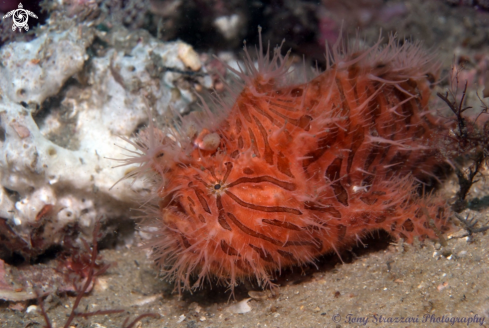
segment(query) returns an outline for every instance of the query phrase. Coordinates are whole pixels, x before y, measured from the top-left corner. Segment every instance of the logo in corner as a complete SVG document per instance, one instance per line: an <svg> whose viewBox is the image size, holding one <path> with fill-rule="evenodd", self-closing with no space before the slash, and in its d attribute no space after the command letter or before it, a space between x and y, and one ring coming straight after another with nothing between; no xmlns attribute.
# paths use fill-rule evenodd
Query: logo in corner
<svg viewBox="0 0 489 328"><path fill-rule="evenodd" d="M5 15L3 17L4 19L11 16L13 17L13 21L12 30L15 31L18 26L20 32L24 27L25 31L29 31L28 20L28 15L37 19L38 17L32 12L28 10L23 9L23 5L19 2L18 8L9 12Z"/></svg>

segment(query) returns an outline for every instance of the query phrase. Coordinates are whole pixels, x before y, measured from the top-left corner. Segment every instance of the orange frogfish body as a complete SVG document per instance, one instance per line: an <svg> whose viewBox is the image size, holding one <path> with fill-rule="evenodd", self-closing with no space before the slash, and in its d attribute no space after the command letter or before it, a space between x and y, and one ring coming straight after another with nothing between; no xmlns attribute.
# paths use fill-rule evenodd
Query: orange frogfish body
<svg viewBox="0 0 489 328"><path fill-rule="evenodd" d="M254 277L266 287L273 287L272 277L283 268L312 262L322 254L339 251L377 230L385 230L395 239L402 238L409 242L415 237L436 239L439 233L448 230L446 203L432 195L426 197L419 186L432 183L444 165L434 140L445 127L429 114L430 85L437 70L431 56L423 53L419 45L407 43L400 46L392 36L388 44L361 50L357 44L350 51L336 45L328 56L328 68L308 82L290 85L290 69L277 48L273 57L259 49L256 67L248 54L244 69L233 72L243 80L243 87L230 107L218 98L214 105L223 107L212 113L204 103L204 115L183 117L179 129L158 130L151 125L133 144L145 154L126 161L141 164L142 169L153 171L157 178L157 218L152 224L152 238L148 244L158 265L177 282L177 288L190 289L200 286L205 279L213 278L229 284L231 290L241 279Z"/></svg>

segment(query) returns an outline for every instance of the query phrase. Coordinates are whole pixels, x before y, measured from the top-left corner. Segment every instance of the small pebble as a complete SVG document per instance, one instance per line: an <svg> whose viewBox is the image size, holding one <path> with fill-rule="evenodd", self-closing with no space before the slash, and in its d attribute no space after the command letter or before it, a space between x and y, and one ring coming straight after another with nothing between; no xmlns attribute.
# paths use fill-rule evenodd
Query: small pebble
<svg viewBox="0 0 489 328"><path fill-rule="evenodd" d="M441 291L447 287L448 287L448 283L446 282L444 282L444 283L437 286L438 291Z"/></svg>
<svg viewBox="0 0 489 328"><path fill-rule="evenodd" d="M26 313L28 313L28 314L37 312L38 308L36 305L32 305L28 307L27 306Z"/></svg>
<svg viewBox="0 0 489 328"><path fill-rule="evenodd" d="M256 300L266 300L273 297L273 293L271 291L267 290L265 291L249 291L248 294L250 297Z"/></svg>
<svg viewBox="0 0 489 328"><path fill-rule="evenodd" d="M185 64L185 66L189 67L191 70L196 71L200 70L200 69L202 65L201 63L198 55L193 48L189 45L184 43L180 43L178 47L178 56L181 61Z"/></svg>

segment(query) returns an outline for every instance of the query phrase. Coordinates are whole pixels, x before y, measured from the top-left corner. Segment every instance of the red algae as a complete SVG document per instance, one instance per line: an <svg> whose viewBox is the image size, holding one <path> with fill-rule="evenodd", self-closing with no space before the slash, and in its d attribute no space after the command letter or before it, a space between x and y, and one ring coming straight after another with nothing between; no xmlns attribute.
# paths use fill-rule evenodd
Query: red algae
<svg viewBox="0 0 489 328"><path fill-rule="evenodd" d="M245 67L238 71L228 68L241 78L242 90L238 91L228 86L230 93L236 95L232 105L217 97L212 106L202 104L202 112L181 118L177 127L172 125L158 131L152 124L131 143L138 151L123 164L140 164L140 169L132 173L138 176L150 171L156 184L155 209L148 211L148 217L157 217L141 226L152 235L148 245L156 263L169 278L175 280L177 290L198 288L206 280L215 279L233 289L236 283L246 278L256 278L265 289L273 287L272 278L284 268L313 262L319 255L342 250L377 230L385 230L395 239L436 239L449 228L447 203L431 194L426 197L422 187L436 182L444 161L436 146L436 140L446 128L429 113L430 88L439 69L432 55L423 52L420 45L406 42L401 46L394 36L385 44L379 40L373 47L364 49L357 43L348 48L338 41L327 55L327 69L309 81L299 84L287 83L291 75L286 59L276 47L272 56L260 46L255 64L245 47Z"/></svg>

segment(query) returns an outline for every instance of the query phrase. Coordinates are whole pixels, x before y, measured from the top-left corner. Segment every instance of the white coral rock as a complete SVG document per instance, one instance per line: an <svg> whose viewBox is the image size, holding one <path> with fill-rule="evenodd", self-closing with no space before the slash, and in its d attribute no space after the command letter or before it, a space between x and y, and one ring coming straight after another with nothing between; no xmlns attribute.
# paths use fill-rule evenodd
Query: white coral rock
<svg viewBox="0 0 489 328"><path fill-rule="evenodd" d="M154 39L138 43L130 52L110 48L98 57L93 55L90 61L86 50L94 38L95 30L84 26L76 26L65 31L45 30L42 35L30 42L13 42L0 49L0 156L0 219L6 219L14 231L28 243L32 240L33 231L43 224L43 249L62 241L67 226L77 225L88 240L95 221L103 215L108 219L129 218L129 208L137 206L137 195L149 193L147 185L124 180L109 189L129 171L130 167L112 168L119 163L108 159L124 157L119 145L126 145L118 136L130 137L142 125L147 123L148 105L162 115L170 105L181 112L195 99L190 90L180 88L176 82L187 67L178 56L182 42L162 43ZM42 112L34 119L33 110ZM45 101L54 95L58 101ZM80 82L79 76L85 76L84 82Z"/></svg>

